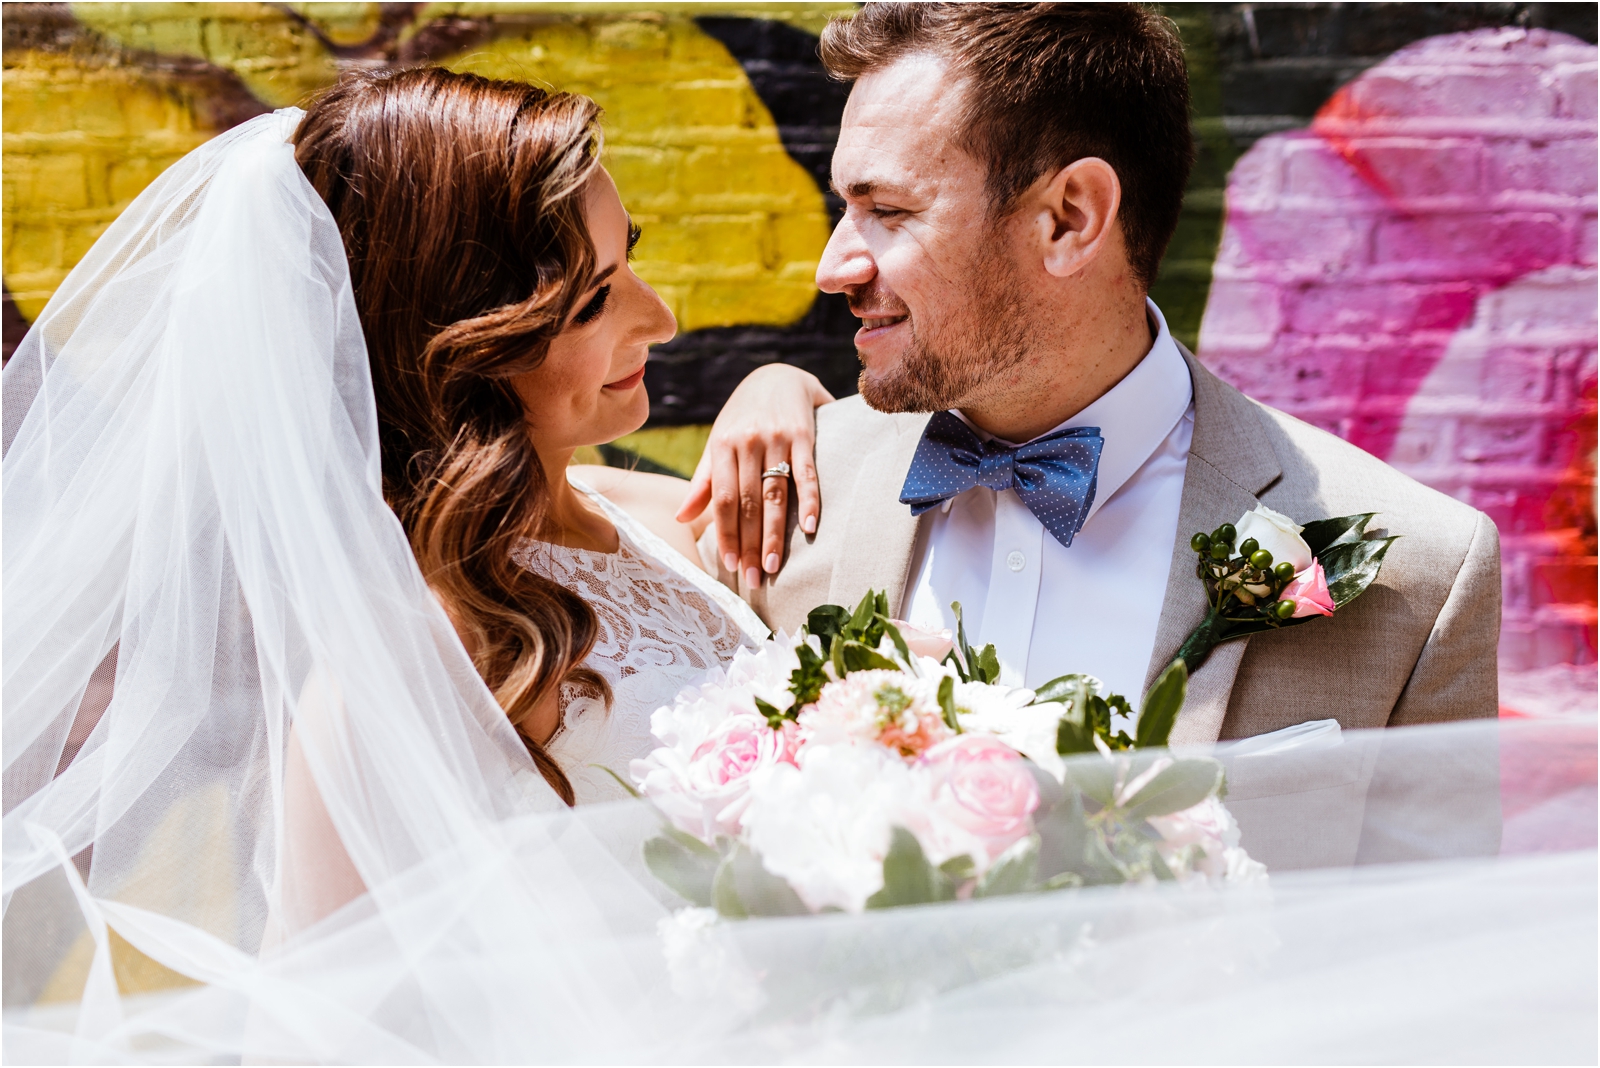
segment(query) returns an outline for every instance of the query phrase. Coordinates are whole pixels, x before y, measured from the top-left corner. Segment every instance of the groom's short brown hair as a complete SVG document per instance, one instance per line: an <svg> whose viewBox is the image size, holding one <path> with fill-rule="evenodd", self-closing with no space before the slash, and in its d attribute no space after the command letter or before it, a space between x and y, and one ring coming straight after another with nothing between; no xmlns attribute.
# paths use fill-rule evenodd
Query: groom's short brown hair
<svg viewBox="0 0 1600 1068"><path fill-rule="evenodd" d="M1148 289L1177 224L1193 155L1187 74L1181 42L1169 21L1141 5L1125 3L975 3L869 3L853 16L834 19L822 33L820 52L825 66L834 77L852 81L914 52L945 58L967 83L963 128L956 142L988 167L988 191L996 215L1005 215L1034 180L1084 157L1101 157L1115 169L1122 187L1121 223L1131 268Z"/></svg>

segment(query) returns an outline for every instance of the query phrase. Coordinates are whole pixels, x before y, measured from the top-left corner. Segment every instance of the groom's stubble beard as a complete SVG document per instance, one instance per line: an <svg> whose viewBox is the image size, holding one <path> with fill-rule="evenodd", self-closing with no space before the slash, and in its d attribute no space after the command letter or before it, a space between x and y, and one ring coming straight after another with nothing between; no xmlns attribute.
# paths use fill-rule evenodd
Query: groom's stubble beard
<svg viewBox="0 0 1600 1068"><path fill-rule="evenodd" d="M991 263L974 263L966 299L937 322L921 322L908 314L907 320L912 341L891 369L874 378L864 367L858 379L858 389L866 403L878 411L898 413L931 412L961 407L1026 359L1032 329L1010 264Z"/></svg>

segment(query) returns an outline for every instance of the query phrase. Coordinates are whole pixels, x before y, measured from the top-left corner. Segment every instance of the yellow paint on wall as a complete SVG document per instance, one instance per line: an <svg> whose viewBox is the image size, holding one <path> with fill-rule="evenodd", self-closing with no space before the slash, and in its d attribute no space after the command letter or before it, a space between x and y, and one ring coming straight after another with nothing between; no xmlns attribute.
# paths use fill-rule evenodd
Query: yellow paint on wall
<svg viewBox="0 0 1600 1068"><path fill-rule="evenodd" d="M53 53L13 50L5 52L0 98L4 117L0 186L3 190L4 276L21 314L32 321L70 270L112 221L163 169L214 135L189 91L140 68Z"/></svg>
<svg viewBox="0 0 1600 1068"><path fill-rule="evenodd" d="M268 3L73 3L70 10L80 23L121 47L203 60L236 73L253 95L273 108L300 104L319 89L333 83L339 72L334 58L314 35L283 5ZM377 5L335 4L338 9ZM339 23L348 12L335 12Z"/></svg>
<svg viewBox="0 0 1600 1068"><path fill-rule="evenodd" d="M653 428L639 431L617 440L615 445L677 472L686 478L691 477L706 445L711 429L711 425L689 425L687 426Z"/></svg>
<svg viewBox="0 0 1600 1068"><path fill-rule="evenodd" d="M487 5L500 27L497 37L444 62L449 68L588 94L604 107L605 159L626 204L645 231L634 258L636 272L659 291L677 316L681 331L741 324L789 325L805 314L816 296L811 279L829 232L827 213L814 179L785 152L774 121L733 56L683 13L639 10L619 15L620 5L559 5L603 10L605 15L575 14L550 22L551 9L539 8L541 19L511 19L506 10L527 5ZM429 13L479 14L477 5L429 5Z"/></svg>
<svg viewBox="0 0 1600 1068"><path fill-rule="evenodd" d="M491 19L492 39L446 62L450 67L588 93L605 107L606 162L644 233L635 267L669 302L683 331L742 324L785 325L803 316L815 298L812 276L829 231L825 207L813 180L784 150L774 122L734 57L693 22L694 15L774 18L815 31L848 4L433 4L421 8L410 33L439 18L467 16ZM193 92L118 48L203 60L234 72L261 101L276 106L293 103L334 80L337 62L291 7L335 45L357 42L377 29L378 4L99 3L73 5L75 17L111 45L98 55L7 51L4 93L4 270L20 312L30 320L106 226L160 171L211 135Z"/></svg>

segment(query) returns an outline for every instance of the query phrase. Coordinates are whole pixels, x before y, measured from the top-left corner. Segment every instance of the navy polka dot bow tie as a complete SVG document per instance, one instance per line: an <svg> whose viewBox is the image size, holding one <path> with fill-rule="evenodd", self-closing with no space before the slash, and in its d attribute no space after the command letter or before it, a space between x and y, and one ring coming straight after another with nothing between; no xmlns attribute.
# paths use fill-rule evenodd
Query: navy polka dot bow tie
<svg viewBox="0 0 1600 1068"><path fill-rule="evenodd" d="M919 443L899 499L918 515L979 484L995 490L1014 489L1022 502L1063 546L1069 546L1086 518L1095 496L1098 465L1104 442L1098 427L1080 427L1061 430L1020 446L1008 446L995 441L983 441L964 421L946 410L932 415Z"/></svg>

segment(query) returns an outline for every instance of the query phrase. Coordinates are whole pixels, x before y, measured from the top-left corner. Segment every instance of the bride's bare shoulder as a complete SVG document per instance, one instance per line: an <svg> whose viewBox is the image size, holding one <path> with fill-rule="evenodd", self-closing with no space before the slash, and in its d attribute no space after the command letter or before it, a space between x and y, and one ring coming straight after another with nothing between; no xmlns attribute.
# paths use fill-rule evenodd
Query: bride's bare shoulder
<svg viewBox="0 0 1600 1068"><path fill-rule="evenodd" d="M670 476L596 465L575 465L568 468L569 474L625 511L692 561L699 562L696 540L710 519L709 509L698 522L688 524L678 523L675 517L689 486L688 480Z"/></svg>

